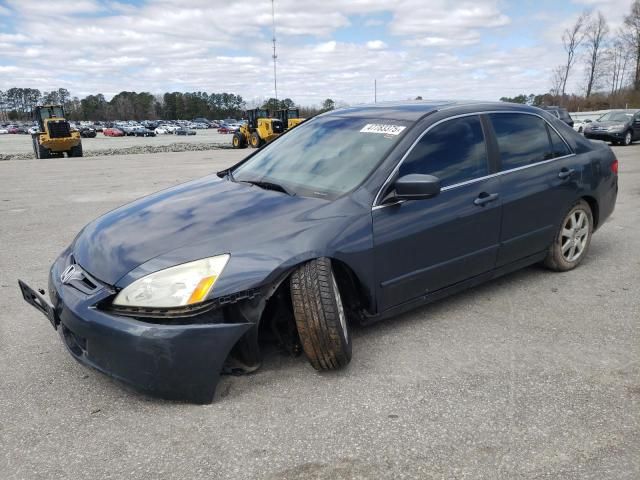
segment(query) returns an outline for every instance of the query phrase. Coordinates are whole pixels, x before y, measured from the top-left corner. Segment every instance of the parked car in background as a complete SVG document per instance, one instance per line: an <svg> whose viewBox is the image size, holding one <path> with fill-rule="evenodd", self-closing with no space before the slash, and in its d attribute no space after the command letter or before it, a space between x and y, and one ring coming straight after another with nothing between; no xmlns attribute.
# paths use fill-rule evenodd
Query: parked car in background
<svg viewBox="0 0 640 480"><path fill-rule="evenodd" d="M228 134L236 132L234 131L236 130L232 130L230 126L223 124L218 127L217 132L223 134Z"/></svg>
<svg viewBox="0 0 640 480"><path fill-rule="evenodd" d="M19 128L17 125L8 125L6 128L9 134L16 134L20 133Z"/></svg>
<svg viewBox="0 0 640 480"><path fill-rule="evenodd" d="M0 127L0 134L8 134L9 132L7 128L5 127Z"/></svg>
<svg viewBox="0 0 640 480"><path fill-rule="evenodd" d="M558 118L564 122L568 125L572 127L574 126L574 122L572 118L566 109L567 108L556 106L542 106L538 108L540 108L547 111Z"/></svg>
<svg viewBox="0 0 640 480"><path fill-rule="evenodd" d="M164 126L159 126L154 129L154 133L157 135L161 135L170 134L171 132Z"/></svg>
<svg viewBox="0 0 640 480"><path fill-rule="evenodd" d="M32 126L28 128L28 134L32 134L31 135L35 134L39 132L39 127L37 126Z"/></svg>
<svg viewBox="0 0 640 480"><path fill-rule="evenodd" d="M107 128L103 129L103 133L105 136L118 137L125 136L124 132L120 129L119 128L111 127L112 128Z"/></svg>
<svg viewBox="0 0 640 480"><path fill-rule="evenodd" d="M79 134L80 132L81 137L86 138L95 138L96 136L96 131L94 128L83 126L82 126L78 128Z"/></svg>
<svg viewBox="0 0 640 480"><path fill-rule="evenodd" d="M613 110L605 114L587 126L584 131L585 138L607 141L617 145L629 146L634 140L640 140L640 110L634 109L629 109L625 110Z"/></svg>
<svg viewBox="0 0 640 480"><path fill-rule="evenodd" d="M138 126L133 130L133 134L137 137L155 137L156 135L155 131L154 130L150 130L142 126Z"/></svg>
<svg viewBox="0 0 640 480"><path fill-rule="evenodd" d="M586 119L582 120L575 120L574 122L573 129L579 133L583 133L585 127L591 123L593 121L590 119Z"/></svg>
<svg viewBox="0 0 640 480"><path fill-rule="evenodd" d="M196 135L196 130L184 127L179 127L175 132L176 135Z"/></svg>

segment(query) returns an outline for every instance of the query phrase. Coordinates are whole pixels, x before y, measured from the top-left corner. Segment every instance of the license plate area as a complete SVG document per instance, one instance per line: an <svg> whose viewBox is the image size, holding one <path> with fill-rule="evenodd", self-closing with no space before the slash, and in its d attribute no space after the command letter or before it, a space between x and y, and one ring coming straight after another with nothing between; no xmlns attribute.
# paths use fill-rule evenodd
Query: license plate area
<svg viewBox="0 0 640 480"><path fill-rule="evenodd" d="M54 329L57 329L58 319L54 307L42 294L28 286L27 284L20 280L18 280L19 286L21 290L24 300L35 308L48 318Z"/></svg>

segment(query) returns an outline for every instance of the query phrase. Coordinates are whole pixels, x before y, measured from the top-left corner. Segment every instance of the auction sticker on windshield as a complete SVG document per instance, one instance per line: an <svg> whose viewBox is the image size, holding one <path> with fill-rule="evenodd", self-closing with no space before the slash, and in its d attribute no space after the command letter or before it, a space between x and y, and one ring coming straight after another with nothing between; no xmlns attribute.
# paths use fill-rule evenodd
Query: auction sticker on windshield
<svg viewBox="0 0 640 480"><path fill-rule="evenodd" d="M362 133L375 133L389 135L398 135L406 128L405 126L382 124L367 124L359 131Z"/></svg>

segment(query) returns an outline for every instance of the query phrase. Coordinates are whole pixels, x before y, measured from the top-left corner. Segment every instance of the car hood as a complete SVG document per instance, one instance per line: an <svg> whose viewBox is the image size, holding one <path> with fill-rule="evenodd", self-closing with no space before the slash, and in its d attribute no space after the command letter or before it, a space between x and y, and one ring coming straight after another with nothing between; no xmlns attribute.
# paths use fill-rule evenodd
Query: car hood
<svg viewBox="0 0 640 480"><path fill-rule="evenodd" d="M77 237L72 248L75 260L94 277L112 286L135 268L137 273L134 277L172 265L219 254L230 253L233 261L235 253L258 255L269 255L268 249L286 253L288 245L304 232L316 228L329 217L344 220L348 215L344 210L338 214L330 201L320 199L288 195L276 191L266 190L244 183L234 182L211 175L140 199L110 212L88 224ZM138 267L145 265L142 274ZM316 237L323 237L319 232Z"/></svg>
<svg viewBox="0 0 640 480"><path fill-rule="evenodd" d="M591 128L596 127L602 128L606 128L617 125L624 125L628 122L616 121L610 121L596 122L594 121L587 125L591 127Z"/></svg>

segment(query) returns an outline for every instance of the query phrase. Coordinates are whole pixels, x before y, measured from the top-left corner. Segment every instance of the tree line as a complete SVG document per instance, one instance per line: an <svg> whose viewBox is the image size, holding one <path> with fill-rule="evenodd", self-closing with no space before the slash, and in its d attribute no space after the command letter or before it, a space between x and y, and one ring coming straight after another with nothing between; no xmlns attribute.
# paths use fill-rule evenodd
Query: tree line
<svg viewBox="0 0 640 480"><path fill-rule="evenodd" d="M502 97L502 101L540 105L561 105L572 111L640 107L640 0L634 0L622 26L614 31L611 30L604 14L600 11L583 11L572 25L563 32L562 43L565 54L565 61L553 70L550 91L542 95L524 94L513 97ZM579 65L583 66L584 77L581 81L582 89L579 94L567 94L567 81L574 75Z"/></svg>
<svg viewBox="0 0 640 480"><path fill-rule="evenodd" d="M231 93L181 92L165 93L161 95L154 95L148 92L120 92L108 101L103 94L89 95L83 98L72 97L67 89L61 88L47 92L41 92L37 89L14 87L0 93L0 120L10 121L17 120L29 120L34 106L45 104L62 104L65 108L66 116L71 120L102 120L191 119L197 117L216 118L235 117L240 115L245 106L242 96Z"/></svg>
<svg viewBox="0 0 640 480"><path fill-rule="evenodd" d="M71 120L89 120L93 121L163 119L169 120L190 119L201 117L211 119L242 118L246 103L241 96L233 93L181 92L169 92L159 95L154 95L148 92L136 92L122 91L108 101L103 94L89 95L81 99L70 94L68 90L63 88L42 92L38 89L14 87L0 93L0 121L31 120L34 106L46 104L60 104L64 106L67 118ZM261 108L272 110L296 107L295 102L289 98L281 100L270 98L262 103ZM334 100L328 99L319 107L301 107L301 116L307 118L320 112L333 109L335 105Z"/></svg>

